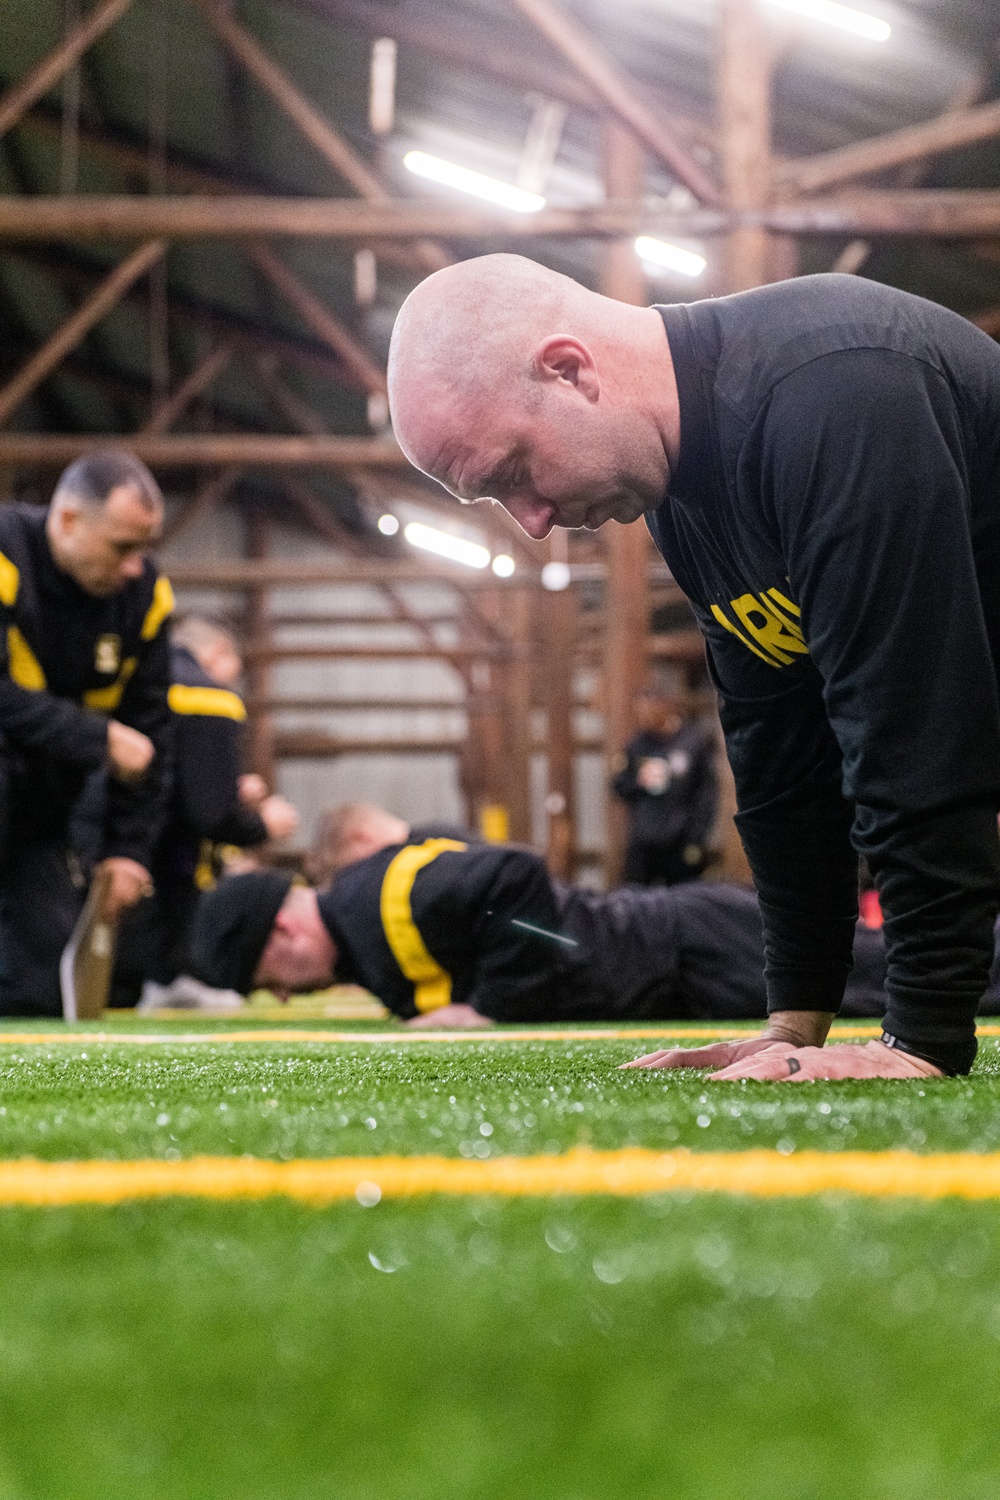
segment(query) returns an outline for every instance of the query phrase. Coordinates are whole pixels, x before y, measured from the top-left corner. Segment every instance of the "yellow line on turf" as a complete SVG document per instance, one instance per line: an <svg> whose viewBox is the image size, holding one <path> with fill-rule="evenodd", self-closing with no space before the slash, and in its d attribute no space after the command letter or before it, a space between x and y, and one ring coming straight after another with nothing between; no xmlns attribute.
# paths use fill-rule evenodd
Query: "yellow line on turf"
<svg viewBox="0 0 1000 1500"><path fill-rule="evenodd" d="M439 1042L570 1042L582 1040L710 1040L744 1038L752 1033L740 1029L678 1025L611 1029L548 1029L541 1027L515 1029L442 1031L409 1030L372 1032L354 1032L284 1028L261 1028L215 1032L162 1033L61 1031L33 1032L0 1032L0 1045L73 1044L79 1045L200 1043L259 1042L302 1042L384 1044ZM880 1025L858 1025L839 1028L832 1034L840 1038L858 1038L881 1035Z"/></svg>
<svg viewBox="0 0 1000 1500"><path fill-rule="evenodd" d="M768 1150L727 1153L660 1152L636 1148L605 1153L578 1149L561 1156L503 1157L485 1161L436 1157L376 1157L276 1162L249 1158L197 1157L175 1163L160 1160L45 1162L30 1160L0 1162L0 1205L116 1204L122 1201L186 1196L217 1200L252 1200L281 1196L317 1206L352 1198L406 1198L433 1194L458 1196L482 1194L506 1196L595 1195L633 1196L668 1191L715 1192L763 1197L803 1196L835 1191L874 1197L1000 1199L1000 1154L987 1155L842 1152L801 1152L787 1157Z"/></svg>
<svg viewBox="0 0 1000 1500"><path fill-rule="evenodd" d="M616 1040L653 1040L702 1041L747 1039L752 1033L747 1030L696 1025L619 1028L546 1029L542 1027L514 1029L443 1031L408 1030L371 1032L350 1032L319 1029L261 1028L211 1032L162 1033L65 1031L22 1032L0 1031L0 1045L17 1046L71 1044L76 1046L253 1043L299 1043L395 1045L401 1043L454 1042L562 1042ZM833 1028L830 1040L848 1040L880 1036L882 1028L877 1024L845 1024ZM978 1037L1000 1037L1000 1024L984 1024L977 1027Z"/></svg>

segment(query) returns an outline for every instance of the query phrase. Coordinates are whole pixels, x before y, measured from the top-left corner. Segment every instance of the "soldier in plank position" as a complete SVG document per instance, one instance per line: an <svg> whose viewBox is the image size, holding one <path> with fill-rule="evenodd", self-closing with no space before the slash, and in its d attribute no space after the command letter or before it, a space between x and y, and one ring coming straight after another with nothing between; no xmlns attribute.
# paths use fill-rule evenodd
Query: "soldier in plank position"
<svg viewBox="0 0 1000 1500"><path fill-rule="evenodd" d="M169 769L168 652L165 624L174 603L169 583L146 556L162 531L163 503L156 481L143 464L125 452L110 449L79 460L63 472L47 510L11 504L0 509L0 1015L60 1015L59 957L81 912L87 877L70 837L70 816L87 774L105 764L111 776L102 829L103 856L99 867L110 879L105 915L111 919L151 891L150 856L165 813Z"/></svg>
<svg viewBox="0 0 1000 1500"><path fill-rule="evenodd" d="M459 1027L515 1022L681 1019L754 1019L766 1014L761 926L756 897L740 887L698 882L649 890L626 888L602 894L568 888L550 879L541 858L524 849L435 838L385 847L340 871L322 892L296 883L288 873L264 871L230 877L202 899L194 926L192 957L197 977L216 988L247 992L259 984L283 994L326 986L334 979L362 985L412 1025ZM849 998L853 1014L881 1014L881 934L859 932L859 973Z"/></svg>
<svg viewBox="0 0 1000 1500"><path fill-rule="evenodd" d="M557 525L591 528L644 518L675 577L693 603L707 644L738 794L738 823L761 899L770 1019L760 1039L639 1059L639 1066L715 1065L717 1078L932 1077L969 1072L976 1053L974 1014L987 985L1000 887L996 817L1000 799L1000 349L985 334L941 307L856 277L805 277L719 300L647 309L617 304L518 256L490 256L448 268L423 281L404 303L394 331L388 374L394 430L408 458L465 502L495 496L535 539ZM886 915L888 1006L880 1042L823 1048L850 969L859 852L868 860Z"/></svg>

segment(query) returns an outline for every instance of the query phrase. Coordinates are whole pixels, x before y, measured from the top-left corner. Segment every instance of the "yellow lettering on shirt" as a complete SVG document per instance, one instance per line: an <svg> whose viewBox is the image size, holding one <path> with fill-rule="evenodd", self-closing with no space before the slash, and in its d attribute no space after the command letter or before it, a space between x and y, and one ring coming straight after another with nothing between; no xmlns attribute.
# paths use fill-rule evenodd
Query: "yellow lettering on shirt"
<svg viewBox="0 0 1000 1500"><path fill-rule="evenodd" d="M778 668L792 664L796 656L809 654L800 624L801 610L777 588L770 588L758 595L747 593L731 600L729 606L741 624L736 625L719 605L711 605L711 611L715 619L757 657Z"/></svg>

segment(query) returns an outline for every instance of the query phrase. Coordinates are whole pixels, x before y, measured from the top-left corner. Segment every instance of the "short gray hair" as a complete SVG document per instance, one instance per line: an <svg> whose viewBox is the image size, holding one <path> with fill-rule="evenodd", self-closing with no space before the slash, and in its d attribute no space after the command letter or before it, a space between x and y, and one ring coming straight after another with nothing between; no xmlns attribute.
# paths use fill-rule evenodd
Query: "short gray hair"
<svg viewBox="0 0 1000 1500"><path fill-rule="evenodd" d="M161 491L151 472L143 462L125 450L109 448L95 451L80 458L67 467L58 480L52 499L56 505L73 500L87 507L102 507L114 489L125 485L136 491L144 508L150 511L161 509L163 503Z"/></svg>

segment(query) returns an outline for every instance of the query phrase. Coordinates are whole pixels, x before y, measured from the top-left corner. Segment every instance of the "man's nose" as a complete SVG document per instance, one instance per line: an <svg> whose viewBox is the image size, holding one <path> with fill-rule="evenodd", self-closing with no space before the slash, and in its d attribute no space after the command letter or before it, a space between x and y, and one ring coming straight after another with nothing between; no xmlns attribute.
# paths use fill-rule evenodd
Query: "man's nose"
<svg viewBox="0 0 1000 1500"><path fill-rule="evenodd" d="M555 523L555 509L549 502L511 497L501 502L528 535L534 539L541 540L547 536Z"/></svg>

